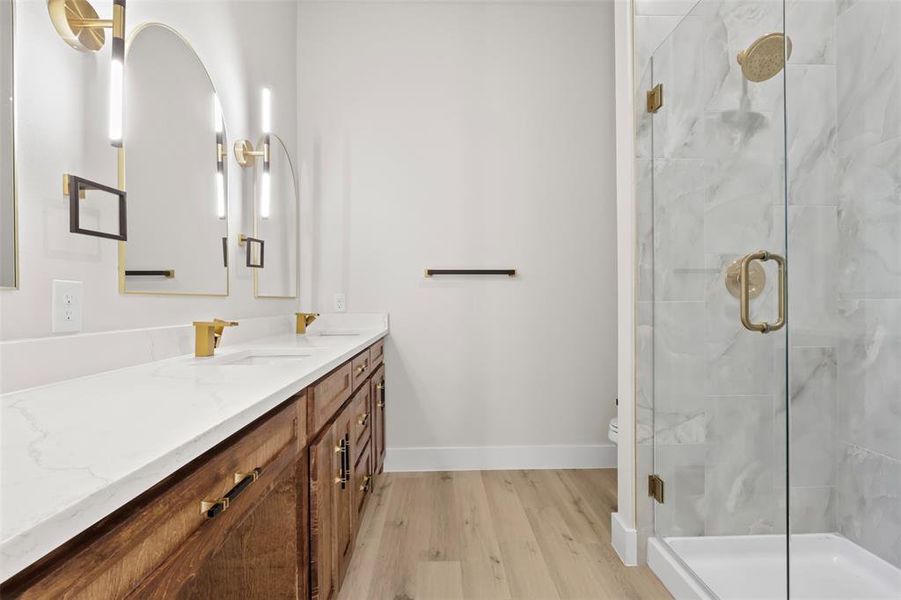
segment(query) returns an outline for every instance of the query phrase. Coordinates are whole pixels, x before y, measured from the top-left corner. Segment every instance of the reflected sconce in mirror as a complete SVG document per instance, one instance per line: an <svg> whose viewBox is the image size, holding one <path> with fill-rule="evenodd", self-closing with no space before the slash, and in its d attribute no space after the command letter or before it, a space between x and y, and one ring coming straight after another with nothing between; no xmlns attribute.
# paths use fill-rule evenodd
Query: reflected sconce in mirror
<svg viewBox="0 0 901 600"><path fill-rule="evenodd" d="M224 122L220 103L217 94L213 93L213 108L214 128L216 135L216 158L217 162L216 175L216 210L218 219L226 219L227 215L227 205L225 195L225 160L227 156L227 152L225 148L224 129Z"/></svg>
<svg viewBox="0 0 901 600"><path fill-rule="evenodd" d="M267 88L263 88L261 95L261 127L263 135L261 150L254 150L252 143L247 139L237 141L234 148L237 161L242 167L250 167L254 165L256 157L261 157L263 161L263 170L261 182L260 216L264 219L268 219L271 211L270 155L271 115L271 91Z"/></svg>
<svg viewBox="0 0 901 600"><path fill-rule="evenodd" d="M122 147L124 115L125 7L125 0L113 0L113 12L112 19L100 19L92 5L86 0L48 0L48 8L51 20L58 33L66 43L76 50L87 52L98 52L105 43L105 29L112 29L112 52L110 65L109 98L109 142L115 147Z"/></svg>
<svg viewBox="0 0 901 600"><path fill-rule="evenodd" d="M249 268L253 268L260 269L264 268L264 250L265 244L264 240L247 236L241 234L239 237L239 246L246 246L246 266ZM258 244L258 250L259 258L257 262L253 262L253 253L252 248L254 244Z"/></svg>
<svg viewBox="0 0 901 600"><path fill-rule="evenodd" d="M122 241L127 241L126 192L84 179L78 176L66 174L63 179L63 194L69 198L70 232L73 233ZM81 226L81 204L91 190L99 191L116 197L118 204L118 233L109 232L87 229Z"/></svg>

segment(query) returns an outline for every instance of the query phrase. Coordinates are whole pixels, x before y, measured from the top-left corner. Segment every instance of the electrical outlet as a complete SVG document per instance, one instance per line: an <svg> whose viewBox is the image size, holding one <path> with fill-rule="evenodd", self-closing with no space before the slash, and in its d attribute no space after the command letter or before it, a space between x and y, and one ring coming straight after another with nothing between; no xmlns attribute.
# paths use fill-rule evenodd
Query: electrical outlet
<svg viewBox="0 0 901 600"><path fill-rule="evenodd" d="M334 296L334 308L335 312L342 313L346 311L346 301L344 293L336 293Z"/></svg>
<svg viewBox="0 0 901 600"><path fill-rule="evenodd" d="M52 333L68 333L82 331L83 286L81 281L54 280L52 288Z"/></svg>

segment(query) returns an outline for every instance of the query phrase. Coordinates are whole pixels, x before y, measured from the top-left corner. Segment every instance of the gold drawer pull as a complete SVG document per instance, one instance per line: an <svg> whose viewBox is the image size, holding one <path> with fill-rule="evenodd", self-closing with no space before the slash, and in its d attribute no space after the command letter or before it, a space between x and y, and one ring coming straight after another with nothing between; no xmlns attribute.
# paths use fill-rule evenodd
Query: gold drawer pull
<svg viewBox="0 0 901 600"><path fill-rule="evenodd" d="M230 507L232 502L252 484L258 480L261 472L261 468L256 468L249 472L240 472L234 474L234 481L235 485L222 497L214 500L205 500L201 501L201 512L208 518L213 518Z"/></svg>
<svg viewBox="0 0 901 600"><path fill-rule="evenodd" d="M359 375L363 373L366 369L367 368L365 364L363 364L358 367L357 366L356 375Z"/></svg>
<svg viewBox="0 0 901 600"><path fill-rule="evenodd" d="M364 427L368 424L369 414L367 413L363 413L358 417L358 421L359 425Z"/></svg>
<svg viewBox="0 0 901 600"><path fill-rule="evenodd" d="M359 488L361 492L368 492L370 489L372 479L372 475L367 475L363 478L363 482Z"/></svg>

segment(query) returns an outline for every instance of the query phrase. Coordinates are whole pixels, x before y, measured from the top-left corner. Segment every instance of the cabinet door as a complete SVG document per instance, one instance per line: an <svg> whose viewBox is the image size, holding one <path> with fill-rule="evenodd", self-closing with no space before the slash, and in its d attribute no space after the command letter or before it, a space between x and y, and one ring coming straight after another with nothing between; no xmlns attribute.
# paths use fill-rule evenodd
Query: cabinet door
<svg viewBox="0 0 901 600"><path fill-rule="evenodd" d="M378 370L372 379L373 414L372 439L373 444L372 451L372 465L373 473L381 473L383 469L386 445L385 413L386 407L386 389L385 370L383 365Z"/></svg>
<svg viewBox="0 0 901 600"><path fill-rule="evenodd" d="M334 529L335 551L334 555L337 587L339 588L348 567L353 547L352 515L353 505L353 458L354 453L352 437L353 432L352 425L353 413L348 407L339 415L334 424L337 440L345 440L345 461L342 476L343 481L334 486Z"/></svg>
<svg viewBox="0 0 901 600"><path fill-rule="evenodd" d="M310 582L311 598L319 600L330 600L337 595L337 585L334 558L335 551L334 536L336 478L340 478L342 457L336 437L336 426L332 425L324 430L318 441L310 447L309 453L310 501L309 505L310 519Z"/></svg>

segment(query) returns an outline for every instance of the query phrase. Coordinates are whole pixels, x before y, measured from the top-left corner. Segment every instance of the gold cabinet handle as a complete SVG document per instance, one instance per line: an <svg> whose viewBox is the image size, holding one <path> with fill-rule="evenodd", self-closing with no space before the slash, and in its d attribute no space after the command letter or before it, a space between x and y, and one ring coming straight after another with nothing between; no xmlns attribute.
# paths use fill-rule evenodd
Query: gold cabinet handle
<svg viewBox="0 0 901 600"><path fill-rule="evenodd" d="M363 413L359 415L358 420L359 425L365 427L368 421L369 417L369 413Z"/></svg>
<svg viewBox="0 0 901 600"><path fill-rule="evenodd" d="M338 474L334 481L335 485L341 485L343 490L344 485L348 483L350 479L349 452L349 442L346 436L340 440L338 446L335 447L335 454L341 454L340 463Z"/></svg>
<svg viewBox="0 0 901 600"><path fill-rule="evenodd" d="M375 385L379 393L379 398L376 404L377 408L385 408L385 384L384 380Z"/></svg>
<svg viewBox="0 0 901 600"><path fill-rule="evenodd" d="M368 492L370 488L371 484L372 477L371 475L367 475L363 478L363 482L360 486L359 490L362 492Z"/></svg>
<svg viewBox="0 0 901 600"><path fill-rule="evenodd" d="M363 373L366 369L366 365L364 364L357 367L356 374L357 375L359 375Z"/></svg>
<svg viewBox="0 0 901 600"><path fill-rule="evenodd" d="M213 518L230 507L231 503L253 483L258 480L262 469L258 467L248 472L238 472L234 474L234 486L222 497L212 500L205 500L201 501L201 513L208 518Z"/></svg>
<svg viewBox="0 0 901 600"><path fill-rule="evenodd" d="M785 325L786 317L785 288L786 284L786 263L784 257L770 252L761 250L747 255L741 259L739 276L740 290L740 317L742 325L748 330L763 333L767 333L781 329ZM755 323L751 321L750 316L751 279L750 268L753 261L765 262L769 260L776 261L778 268L778 314L777 321L773 323Z"/></svg>

